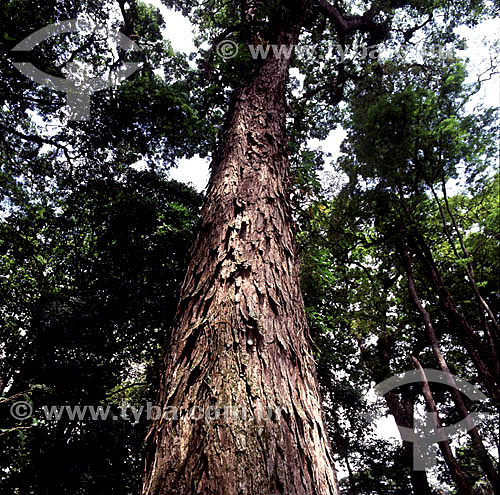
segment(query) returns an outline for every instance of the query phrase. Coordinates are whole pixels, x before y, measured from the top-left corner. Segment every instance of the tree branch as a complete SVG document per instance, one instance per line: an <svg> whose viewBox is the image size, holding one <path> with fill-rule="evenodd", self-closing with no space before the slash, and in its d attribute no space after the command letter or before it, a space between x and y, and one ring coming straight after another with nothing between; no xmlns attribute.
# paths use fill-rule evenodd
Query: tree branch
<svg viewBox="0 0 500 495"><path fill-rule="evenodd" d="M15 135L21 138L26 141L32 142L41 146L45 144L52 146L60 150L62 150L67 160L71 163L72 158L68 149L66 146L61 144L56 141L38 136L39 135L31 135L25 134L15 129L6 126L0 122L0 129L3 129L6 133L10 133Z"/></svg>
<svg viewBox="0 0 500 495"><path fill-rule="evenodd" d="M383 26L373 21L374 18L380 11L372 6L363 15L349 16L345 16L334 6L326 0L319 0L319 5L320 9L332 22L339 31L342 36L356 31L377 32L384 27Z"/></svg>
<svg viewBox="0 0 500 495"><path fill-rule="evenodd" d="M430 13L428 18L421 24L412 27L407 30L403 31L403 36L406 44L407 43L408 43L415 32L419 30L424 27L432 21L433 17L433 13Z"/></svg>
<svg viewBox="0 0 500 495"><path fill-rule="evenodd" d="M330 19L339 30L346 34L360 28L364 24L371 22L376 13L372 7L366 13L361 16L343 16L340 11L326 0L319 0L319 5L324 14Z"/></svg>

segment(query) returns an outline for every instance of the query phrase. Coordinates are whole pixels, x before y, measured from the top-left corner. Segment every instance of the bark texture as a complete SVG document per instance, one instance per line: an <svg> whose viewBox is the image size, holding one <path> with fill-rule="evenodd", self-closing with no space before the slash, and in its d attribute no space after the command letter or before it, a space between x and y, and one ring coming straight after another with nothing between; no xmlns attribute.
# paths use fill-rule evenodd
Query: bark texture
<svg viewBox="0 0 500 495"><path fill-rule="evenodd" d="M143 493L149 495L334 495L338 493L328 441L321 410L320 399L299 282L299 265L295 250L287 190L289 168L285 124L285 93L289 62L284 58L269 58L235 96L219 154L212 166L212 175L202 216L202 225L183 286L176 322L165 363L165 373L160 393L161 405L187 411L196 406L197 415L210 406L245 408L250 413L246 420L239 414L214 420L190 419L186 413L175 420L165 418L154 423L148 439L150 443ZM282 35L280 41L287 44L296 42L297 31ZM274 409L272 416L255 420L254 416L267 407Z"/></svg>

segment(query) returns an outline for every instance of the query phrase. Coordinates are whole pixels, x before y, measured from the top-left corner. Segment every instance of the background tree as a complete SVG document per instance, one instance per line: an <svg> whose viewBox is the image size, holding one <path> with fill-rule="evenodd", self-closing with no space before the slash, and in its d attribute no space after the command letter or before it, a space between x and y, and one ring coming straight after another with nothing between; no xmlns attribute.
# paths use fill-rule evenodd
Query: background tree
<svg viewBox="0 0 500 495"><path fill-rule="evenodd" d="M13 493L78 493L138 493L143 466L143 445L147 424L145 417L136 425L129 411L118 409L126 404L139 406L155 399L148 385L156 380L162 349L174 311L186 260L185 254L196 221L200 197L184 186L163 180L155 174L131 171L119 180L95 180L74 191L64 202L30 208L10 215L2 225L2 350L4 354L0 368L10 396L26 391L35 411L33 418L18 425L29 430L9 431L18 424L9 414L10 402L3 404L2 465L9 468L2 471L2 488ZM107 421L86 420L74 421L64 415L59 421L47 420L41 407L76 405L112 406Z"/></svg>
<svg viewBox="0 0 500 495"><path fill-rule="evenodd" d="M174 313L191 237L197 222L201 198L191 188L167 180L165 171L178 155L194 153L201 139L211 141L210 123L202 123L187 100L193 83L188 64L162 40L160 29L164 22L156 9L135 3L133 32L144 42L140 55L144 68L120 88L95 95L92 106L92 120L88 123L68 122L61 108L65 98L33 83L13 68L11 48L25 36L52 22L87 15L97 21L114 14L120 23L119 5L112 2L45 2L42 6L26 1L13 1L0 8L2 30L0 138L2 212L0 250L0 308L1 476L2 491L12 493L136 493L140 490L147 420L137 423L121 417L119 406L154 400L162 349ZM49 40L30 55L38 68L60 75L60 69L70 57L116 64L107 48L93 39L80 40L66 35ZM41 410L42 405L110 405L117 421L68 420L48 421ZM34 419L19 423L8 413L14 397L33 401ZM142 157L146 163L143 172L129 167ZM163 78L153 73L164 66Z"/></svg>
<svg viewBox="0 0 500 495"><path fill-rule="evenodd" d="M339 168L346 174L347 182L331 201L321 200L303 216L304 288L306 301L314 302L307 310L325 348L320 376L326 394L335 396L336 409L327 409L337 434L349 438L367 405L349 409L341 428L337 417L342 396L336 396L336 388L346 389L346 382L356 390L367 389L371 381L378 382L391 375L408 370L411 355L421 356L428 367L448 370L479 385L491 401L480 406L490 411L495 407L495 393L488 389L450 315L429 275L428 262L417 250L425 249L456 307L469 322L481 345L495 344L487 330L495 325L481 299L497 319L496 279L488 275L488 264L496 265L498 226L491 230L485 227L497 214L486 196L498 201L498 178L490 166L498 151L492 146L498 133L493 110L466 114L463 108L474 89L464 84L465 71L460 63L441 65L437 62L432 66L418 66L403 72L396 72L390 63L380 67L376 76L361 86L349 109L348 134ZM481 467L482 475L465 475L467 490L493 490L497 483L498 461L489 457L497 446L490 434L492 426L487 423L470 432L472 448L466 449ZM405 426L419 400L420 390L416 387L386 396L387 407L397 423ZM467 399L449 389L443 390L433 386L433 395L450 424L465 417L471 409ZM450 177L458 177L458 167L464 168L467 182L460 190L447 198L450 209L443 218L444 200ZM354 434L351 464L371 437L368 429L364 435ZM412 472L413 493L429 493L428 481ZM494 373L494 354L489 354L486 347L480 355ZM468 275L472 268L482 275L475 288ZM473 249L481 244L494 258L488 258ZM348 493L366 493L352 481ZM460 237L469 256L465 261L460 246ZM434 191L436 181L444 191L440 197ZM348 355L352 356L352 364L338 363ZM458 230L451 237L452 216ZM410 454L405 465L412 466ZM411 280L414 290L407 290ZM467 466L457 468L467 473Z"/></svg>

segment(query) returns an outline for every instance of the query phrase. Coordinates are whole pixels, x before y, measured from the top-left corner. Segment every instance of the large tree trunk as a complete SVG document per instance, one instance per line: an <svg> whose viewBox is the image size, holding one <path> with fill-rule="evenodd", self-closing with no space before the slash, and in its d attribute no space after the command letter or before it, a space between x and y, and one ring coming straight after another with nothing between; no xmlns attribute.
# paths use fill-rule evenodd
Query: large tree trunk
<svg viewBox="0 0 500 495"><path fill-rule="evenodd" d="M195 405L197 418L210 406L245 408L249 415L245 421L243 413L210 421L191 419L184 413L176 421L166 418L153 424L143 493L149 495L275 495L333 495L338 493L326 430L323 422L314 361L310 350L307 324L299 284L299 265L295 250L287 188L289 168L285 124L285 93L289 64L285 58L268 58L245 86L236 93L220 150L212 166L212 175L202 216L202 225L184 283L172 337L165 360L165 369L160 395L162 406L189 411ZM281 35L280 43L296 43L297 30ZM265 406L273 409L272 417L254 418Z"/></svg>

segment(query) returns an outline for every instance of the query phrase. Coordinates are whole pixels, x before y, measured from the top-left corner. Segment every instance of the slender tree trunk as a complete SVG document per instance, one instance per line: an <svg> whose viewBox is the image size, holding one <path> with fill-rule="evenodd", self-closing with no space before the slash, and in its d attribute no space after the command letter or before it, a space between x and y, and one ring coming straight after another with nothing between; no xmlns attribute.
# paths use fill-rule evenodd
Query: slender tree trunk
<svg viewBox="0 0 500 495"><path fill-rule="evenodd" d="M358 491L357 490L353 472L350 463L347 453L344 457L345 463L347 468L348 474L350 493L350 495L358 495Z"/></svg>
<svg viewBox="0 0 500 495"><path fill-rule="evenodd" d="M404 457L409 468L412 487L414 495L432 495L432 491L429 484L426 472L424 471L416 471L413 469L414 457L414 447L413 443L403 440ZM395 395L391 391L385 395L385 399L390 412L393 416L397 424L400 426L412 429L413 427L413 409L409 414L405 407L401 404Z"/></svg>
<svg viewBox="0 0 500 495"><path fill-rule="evenodd" d="M285 93L289 64L285 58L268 58L248 83L236 93L220 150L212 166L212 175L202 216L202 225L183 286L175 324L166 358L160 396L162 406L192 412L196 406L195 420L180 414L178 420L163 419L154 423L148 438L150 445L143 491L144 495L334 495L338 493L326 429L323 421L314 362L308 341L309 336L299 284L299 266L292 232L287 187L289 169L285 123ZM232 414L213 420L197 419L209 406L232 407ZM279 43L296 43L298 28L280 36ZM272 417L254 418L267 407L273 408Z"/></svg>
<svg viewBox="0 0 500 495"><path fill-rule="evenodd" d="M469 260L465 266L472 287L480 308L481 320L483 323L486 340L488 344L490 352L490 365L494 368L497 378L500 374L500 364L498 358L499 334L499 328L498 323L494 315L486 301L481 295L475 280L474 270L472 264ZM443 197L448 214L451 219L463 253L467 260L471 258L466 246L463 237L450 207L447 195L445 180L443 176L442 181L442 187ZM487 319L482 311L484 310L490 319L493 329L491 329Z"/></svg>
<svg viewBox="0 0 500 495"><path fill-rule="evenodd" d="M467 262L466 266L468 275L476 296L480 304L490 318L495 330L495 334L498 344L498 339L499 325L494 315L486 301L482 298L475 280L473 267L471 262ZM442 187L443 197L449 217L452 221L455 231L458 237L461 248L464 255L467 259L471 258L470 254L467 249L462 235L449 204L446 188L446 183L444 177L442 179Z"/></svg>
<svg viewBox="0 0 500 495"><path fill-rule="evenodd" d="M424 239L416 232L413 241L408 243L409 247L421 261L425 270L426 270L430 281L435 288L438 295L441 308L449 320L451 325L450 328L461 340L477 370L484 385L495 401L497 408L500 408L500 388L499 390L500 379L496 374L496 366L487 366L491 362L489 348L481 341L465 318L458 309L435 264L431 253Z"/></svg>
<svg viewBox="0 0 500 495"><path fill-rule="evenodd" d="M417 225L412 212L406 203L402 201L402 206L412 226L411 233L405 224L400 225L407 235L407 246L419 259L427 275L429 281L435 288L439 299L440 307L449 320L450 328L461 341L466 349L479 374L484 385L496 403L496 407L500 410L500 377L498 373L498 363L492 364L492 356L489 345L487 347L474 331L465 317L458 309L436 266L432 253L423 236L418 232ZM405 197L399 185L399 191L402 198Z"/></svg>
<svg viewBox="0 0 500 495"><path fill-rule="evenodd" d="M467 261L465 265L467 276L478 303L478 308L480 313L480 317L491 354L491 363L495 368L498 375L500 367L497 349L499 344L498 339L498 324L494 315L486 301L481 295L475 279L474 270L471 262ZM470 259L470 254L466 248L464 240L450 206L448 201L445 182L443 178L442 187L443 196L448 215L452 221L453 226L459 240L463 256L460 256L457 250L453 239L448 229L445 213L438 197L432 185L429 185L439 210L444 232L455 255L457 260ZM493 333L490 329L490 326L487 319L489 317L494 329Z"/></svg>
<svg viewBox="0 0 500 495"><path fill-rule="evenodd" d="M414 400L409 400L405 398L400 402L394 393L388 392L384 397L389 410L397 425L408 428L413 429ZM414 459L414 452L413 443L406 441L402 439L405 460L410 472L411 482L414 495L432 495L432 491L425 471L416 471L413 469ZM379 357L385 372L389 371L389 365L391 357L391 351L389 342L385 336L380 336L377 343ZM382 377L377 375L374 378L376 382L381 381Z"/></svg>
<svg viewBox="0 0 500 495"><path fill-rule="evenodd" d="M448 440L439 441L438 444L452 478L457 488L458 495L472 495L472 489L457 461L452 451ZM421 379L422 390L427 407L429 412L433 413L436 421L436 426L438 430L442 428L442 424L438 412L429 384L424 371L418 360L412 355L412 359L417 369L420 373Z"/></svg>
<svg viewBox="0 0 500 495"><path fill-rule="evenodd" d="M469 411L466 406L459 390L442 353L436 333L429 314L422 303L417 293L414 278L410 257L408 252L403 250L403 258L406 266L408 281L408 286L410 297L423 319L428 339L432 349L435 358L441 370L446 373L449 378L448 383L451 389L452 398L461 418L464 419L469 416ZM478 459L482 468L493 486L497 486L498 482L498 473L483 443L478 430L472 423L468 429L468 433L471 438L471 443L476 456Z"/></svg>

